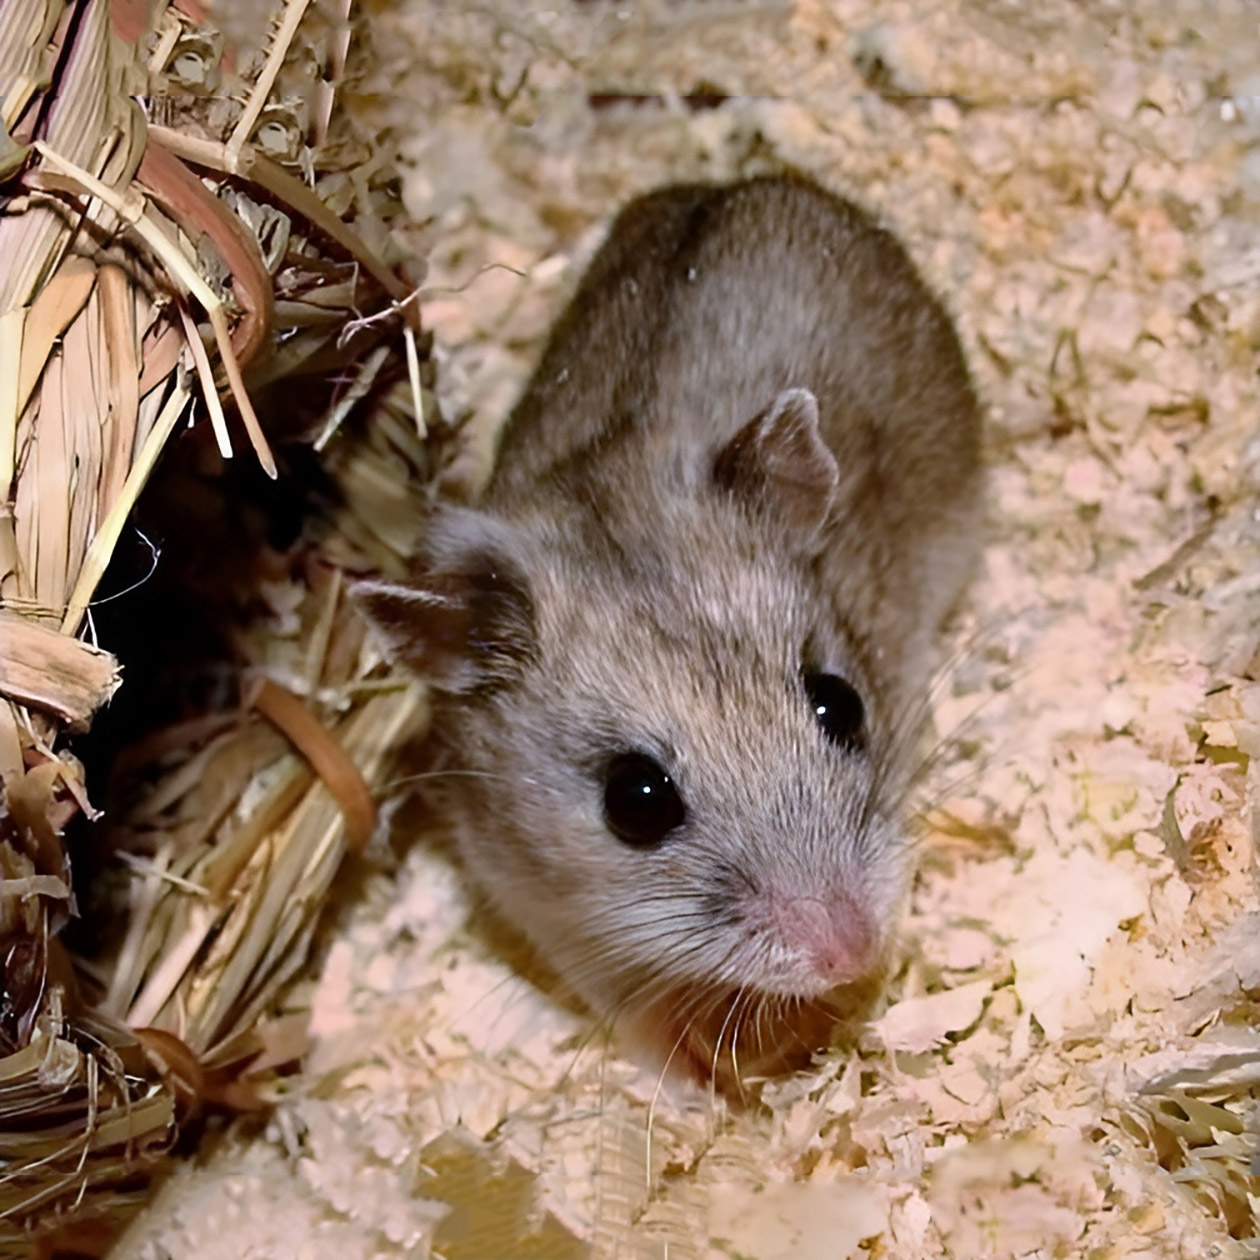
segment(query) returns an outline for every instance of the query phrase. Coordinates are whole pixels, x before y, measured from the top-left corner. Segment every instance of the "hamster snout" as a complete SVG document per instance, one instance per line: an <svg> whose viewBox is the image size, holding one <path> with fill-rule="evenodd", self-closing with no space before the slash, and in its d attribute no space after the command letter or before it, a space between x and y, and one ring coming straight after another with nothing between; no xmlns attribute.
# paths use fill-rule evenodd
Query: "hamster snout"
<svg viewBox="0 0 1260 1260"><path fill-rule="evenodd" d="M855 982L870 972L879 960L883 936L867 909L856 902L847 892L786 897L772 893L748 908L748 923L751 931L762 931L782 942L785 952L804 963L801 976L789 984L784 996L817 996L835 986Z"/></svg>
<svg viewBox="0 0 1260 1260"><path fill-rule="evenodd" d="M745 1036L809 1049L827 1034L828 991L868 982L886 963L909 873L909 850L899 820L935 631L975 562L980 492L978 407L953 327L895 239L849 203L794 177L665 189L632 202L611 227L504 432L496 472L480 509L441 507L430 523L424 566L411 583L359 582L355 596L394 654L431 683L440 700L434 728L450 770L435 801L454 830L469 875L572 989L654 1055L711 1071Z"/></svg>

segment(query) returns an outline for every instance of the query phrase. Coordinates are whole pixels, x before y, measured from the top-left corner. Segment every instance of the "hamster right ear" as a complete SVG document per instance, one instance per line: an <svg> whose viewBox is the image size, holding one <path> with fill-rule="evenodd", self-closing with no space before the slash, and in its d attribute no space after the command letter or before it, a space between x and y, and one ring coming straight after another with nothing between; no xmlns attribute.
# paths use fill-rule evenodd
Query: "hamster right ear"
<svg viewBox="0 0 1260 1260"><path fill-rule="evenodd" d="M429 534L429 567L413 581L402 584L368 578L351 584L350 597L375 631L389 656L438 689L458 693L494 690L514 680L537 652L534 604L525 570L512 553L508 528L478 512L454 510L439 514Z"/></svg>
<svg viewBox="0 0 1260 1260"><path fill-rule="evenodd" d="M756 508L768 509L788 524L802 546L812 545L830 517L840 476L835 458L821 436L818 403L813 393L801 387L783 390L772 403L739 430L715 456L712 473L715 485Z"/></svg>

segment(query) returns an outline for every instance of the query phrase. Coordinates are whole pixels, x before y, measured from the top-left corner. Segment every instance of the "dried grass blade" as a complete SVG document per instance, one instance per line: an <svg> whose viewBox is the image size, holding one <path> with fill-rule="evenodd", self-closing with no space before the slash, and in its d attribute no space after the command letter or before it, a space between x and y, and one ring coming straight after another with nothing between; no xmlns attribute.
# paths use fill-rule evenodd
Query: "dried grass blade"
<svg viewBox="0 0 1260 1260"><path fill-rule="evenodd" d="M104 131L106 103L112 99L107 79L113 67L109 44L107 0L87 0L81 21L74 27L73 44L58 70L58 89L47 125L48 142L74 163L83 164L96 158ZM9 265L0 272L0 310L29 303L45 279L53 273L71 236L64 206L42 204L35 198L22 215L0 216L0 255Z"/></svg>
<svg viewBox="0 0 1260 1260"><path fill-rule="evenodd" d="M34 93L47 76L48 44L64 5L56 0L10 0L0 8L0 125L10 132Z"/></svg>
<svg viewBox="0 0 1260 1260"><path fill-rule="evenodd" d="M279 771L262 799L258 801L250 816L233 828L222 828L213 855L197 869L212 897L220 901L229 898L242 875L271 833L282 827L310 788L314 777L306 761L296 757L281 762Z"/></svg>
<svg viewBox="0 0 1260 1260"><path fill-rule="evenodd" d="M268 679L263 679L251 699L251 704L280 730L303 755L337 801L345 818L348 848L353 852L362 852L376 825L376 807L361 772L330 732L296 695Z"/></svg>
<svg viewBox="0 0 1260 1260"><path fill-rule="evenodd" d="M257 458L266 474L273 480L278 476L278 469L244 383L236 356L231 343L231 336L222 307L217 306L208 311L211 325L214 331L222 362L229 384Z"/></svg>
<svg viewBox="0 0 1260 1260"><path fill-rule="evenodd" d="M406 325L403 331L409 386L412 394L417 433L422 440L427 437L427 427L424 410L419 359L415 331L411 325Z"/></svg>
<svg viewBox="0 0 1260 1260"><path fill-rule="evenodd" d="M13 707L9 704L0 704L0 784L7 784L23 774L25 770L22 753L22 744Z"/></svg>
<svg viewBox="0 0 1260 1260"><path fill-rule="evenodd" d="M222 908L205 902L186 902L188 908L181 936L166 939L161 960L148 979L128 1012L127 1021L131 1026L149 1026L153 1024L205 943L208 936L224 912Z"/></svg>
<svg viewBox="0 0 1260 1260"><path fill-rule="evenodd" d="M271 341L274 318L273 281L260 254L257 240L236 216L176 157L151 136L136 176L188 236L195 240L202 233L212 242L232 280L233 291L243 312L231 340L238 363L246 367Z"/></svg>
<svg viewBox="0 0 1260 1260"><path fill-rule="evenodd" d="M292 866L295 847L293 840L294 821L311 798L309 793L298 807L262 844L257 846L239 883L230 911L186 991L189 1043L207 1056L227 1036L240 1027L239 1020L230 1028L227 1023L239 1008L243 997L260 979L260 961L278 936L285 936L286 917L309 914L309 906L299 894ZM298 847L304 871L315 872L318 860Z"/></svg>
<svg viewBox="0 0 1260 1260"><path fill-rule="evenodd" d="M53 355L47 368L41 402L40 425L36 428L31 456L34 476L28 474L21 479L18 504L25 498L25 512L19 516L19 544L22 540L24 522L28 549L23 557L28 571L34 576L34 598L45 610L58 611L64 607L67 591L67 568L69 549L71 472L65 439L66 429L63 411L64 394L62 377L66 369L64 354ZM20 491L31 486L31 493L23 497Z"/></svg>
<svg viewBox="0 0 1260 1260"><path fill-rule="evenodd" d="M107 0L88 0L80 23L73 36L73 45L63 67L59 67L57 89L47 131L50 144L76 163L86 163L98 155L107 127L107 115L116 98L109 88L109 75L115 69Z"/></svg>
<svg viewBox="0 0 1260 1260"><path fill-rule="evenodd" d="M241 943L239 954L214 993L214 1006L199 1015L221 1040L253 1024L262 1014L278 986L298 971L318 919L312 909L322 903L344 853L344 824L331 798L323 791L309 792L287 827L277 837L277 850L259 922L270 924L263 950L258 930ZM419 685L369 699L343 726L338 735L348 748L353 748L364 773L375 780L385 763L426 711Z"/></svg>
<svg viewBox="0 0 1260 1260"><path fill-rule="evenodd" d="M284 16L272 39L266 62L254 85L245 108L226 145L231 168L235 168L235 160L250 137L269 98L277 76L288 52L289 47L311 0L286 0Z"/></svg>
<svg viewBox="0 0 1260 1260"><path fill-rule="evenodd" d="M199 843L213 835L235 806L253 776L275 756L275 742L260 737L273 734L261 724L238 725L237 715L231 715L232 724L221 730L152 788L132 813L132 817L143 826L159 826L162 815L186 802L185 812L192 815L197 825L192 837Z"/></svg>
<svg viewBox="0 0 1260 1260"><path fill-rule="evenodd" d="M23 407L19 405L19 376L26 312L21 307L0 313L0 503L7 504L15 472L18 423Z"/></svg>
<svg viewBox="0 0 1260 1260"><path fill-rule="evenodd" d="M0 604L7 604L12 606L23 605L29 602L26 577L21 562L15 518L11 511L0 510Z"/></svg>
<svg viewBox="0 0 1260 1260"><path fill-rule="evenodd" d="M164 877L170 858L171 845L167 842L159 849L143 872L133 870L133 877L129 884L128 908L126 933L116 958L106 995L97 1007L103 1014L121 1020L135 996L142 979L149 954L144 945L153 938L149 928L155 910L166 890Z"/></svg>
<svg viewBox="0 0 1260 1260"><path fill-rule="evenodd" d="M24 410L56 343L86 305L96 282L96 267L86 258L68 257L43 287L29 307L22 342L21 366L17 384L18 412Z"/></svg>
<svg viewBox="0 0 1260 1260"><path fill-rule="evenodd" d="M174 370L184 346L184 340L181 329L164 317L149 328L142 342L141 351L143 366L138 383L138 394L143 400L159 384L165 381Z"/></svg>
<svg viewBox="0 0 1260 1260"><path fill-rule="evenodd" d="M69 722L85 721L114 694L121 682L121 673L117 661L110 654L30 620L0 609L0 693L14 701L52 713Z"/></svg>
<svg viewBox="0 0 1260 1260"><path fill-rule="evenodd" d="M225 415L214 379L213 368L196 325L182 304L178 304L176 308L184 333L184 342L191 354L220 454L226 459L232 458L233 453Z"/></svg>
<svg viewBox="0 0 1260 1260"><path fill-rule="evenodd" d="M353 230L326 206L313 191L274 162L253 151L241 155L241 173L267 191L281 199L349 253L378 283L395 302L404 303L409 295L408 286L393 273Z"/></svg>
<svg viewBox="0 0 1260 1260"><path fill-rule="evenodd" d="M329 648L335 626L345 584L343 570L334 568L323 589L318 614L312 624L302 666L302 676L305 680L307 694L315 694L325 673Z"/></svg>
<svg viewBox="0 0 1260 1260"><path fill-rule="evenodd" d="M163 1078L169 1082L177 1096L189 1102L200 1102L206 1097L206 1075L196 1054L187 1044L163 1028L133 1027L132 1031L150 1059L154 1062Z"/></svg>
<svg viewBox="0 0 1260 1260"><path fill-rule="evenodd" d="M144 199L129 191L121 194L103 183L41 142L35 142L36 149L55 169L129 221L145 242L159 257L165 267L197 300L209 317L228 378L256 453L265 471L274 479L277 475L276 465L246 392L231 344L231 338L221 302L179 247L144 210Z"/></svg>
<svg viewBox="0 0 1260 1260"><path fill-rule="evenodd" d="M103 423L108 421L108 402L99 299L95 293L81 314L69 328L64 342L63 369L74 363L78 370L63 370L61 377L63 393L62 408L68 469L69 514L65 584L70 585L77 576L96 525L96 512L103 461Z"/></svg>
<svg viewBox="0 0 1260 1260"><path fill-rule="evenodd" d="M149 72L156 75L165 68L184 30L183 24L174 10L168 9L163 14L147 65Z"/></svg>
<svg viewBox="0 0 1260 1260"><path fill-rule="evenodd" d="M121 494L100 526L89 547L75 586L67 605L61 628L63 633L72 634L76 632L97 584L105 570L137 497L190 396L182 385L175 385L129 472Z"/></svg>
<svg viewBox="0 0 1260 1260"><path fill-rule="evenodd" d="M133 298L129 279L122 269L112 264L105 264L99 271L99 288L105 344L111 431L107 445L98 506L98 517L103 519L122 491L134 449L139 410L139 364L135 318L136 304Z"/></svg>
<svg viewBox="0 0 1260 1260"><path fill-rule="evenodd" d="M359 364L357 373L337 402L330 408L324 425L312 444L317 452L323 451L337 432L343 422L360 400L367 395L382 368L393 353L391 345L382 344L368 353Z"/></svg>
<svg viewBox="0 0 1260 1260"><path fill-rule="evenodd" d="M236 154L229 154L224 146L196 137L186 136L167 127L152 125L149 131L164 147L185 160L220 172L240 175L272 195L309 222L328 238L339 245L376 280L395 302L405 303L409 296L408 286L387 268L352 228L345 223L308 187L277 164L250 147Z"/></svg>

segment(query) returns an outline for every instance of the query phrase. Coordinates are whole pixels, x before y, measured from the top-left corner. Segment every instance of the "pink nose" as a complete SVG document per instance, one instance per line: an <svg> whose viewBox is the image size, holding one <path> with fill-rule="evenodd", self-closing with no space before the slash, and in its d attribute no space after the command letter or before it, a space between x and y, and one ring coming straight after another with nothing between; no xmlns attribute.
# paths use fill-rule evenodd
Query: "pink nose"
<svg viewBox="0 0 1260 1260"><path fill-rule="evenodd" d="M832 985L851 983L868 974L877 962L881 944L880 936L869 913L859 908L846 898L829 898L804 897L781 904L780 922L786 941L800 950L825 982Z"/></svg>

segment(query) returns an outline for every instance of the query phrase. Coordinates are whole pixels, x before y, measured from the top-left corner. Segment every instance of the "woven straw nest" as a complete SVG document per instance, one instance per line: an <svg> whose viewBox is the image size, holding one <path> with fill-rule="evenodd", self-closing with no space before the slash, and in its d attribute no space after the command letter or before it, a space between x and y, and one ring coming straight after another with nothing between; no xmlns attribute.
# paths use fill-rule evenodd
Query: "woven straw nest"
<svg viewBox="0 0 1260 1260"><path fill-rule="evenodd" d="M343 562L397 571L407 560L424 464L424 391L411 284L400 277L390 157L332 108L337 87L354 81L350 8L288 1L251 52L212 27L194 0L10 0L0 7L0 664L0 1254L97 1248L170 1150L183 1117L205 1103L247 1108L265 1101L271 1072L301 1052L301 1021L278 1013L282 989L299 968L342 856L366 842L390 752L422 716L418 691L388 680L365 682L361 634L343 601ZM330 386L295 392L295 430L323 453L337 520L273 581L263 627L237 633L239 676L232 702L152 733L120 759L135 803L90 827L98 788L70 745L124 681L116 658L94 642L94 604L140 495L167 447L196 442L215 460L254 460L273 478L278 464L249 396L301 378ZM114 872L112 896L71 882L75 836ZM339 426L369 393L374 401L372 429L352 444L338 440ZM62 940L77 913L78 955Z"/></svg>

